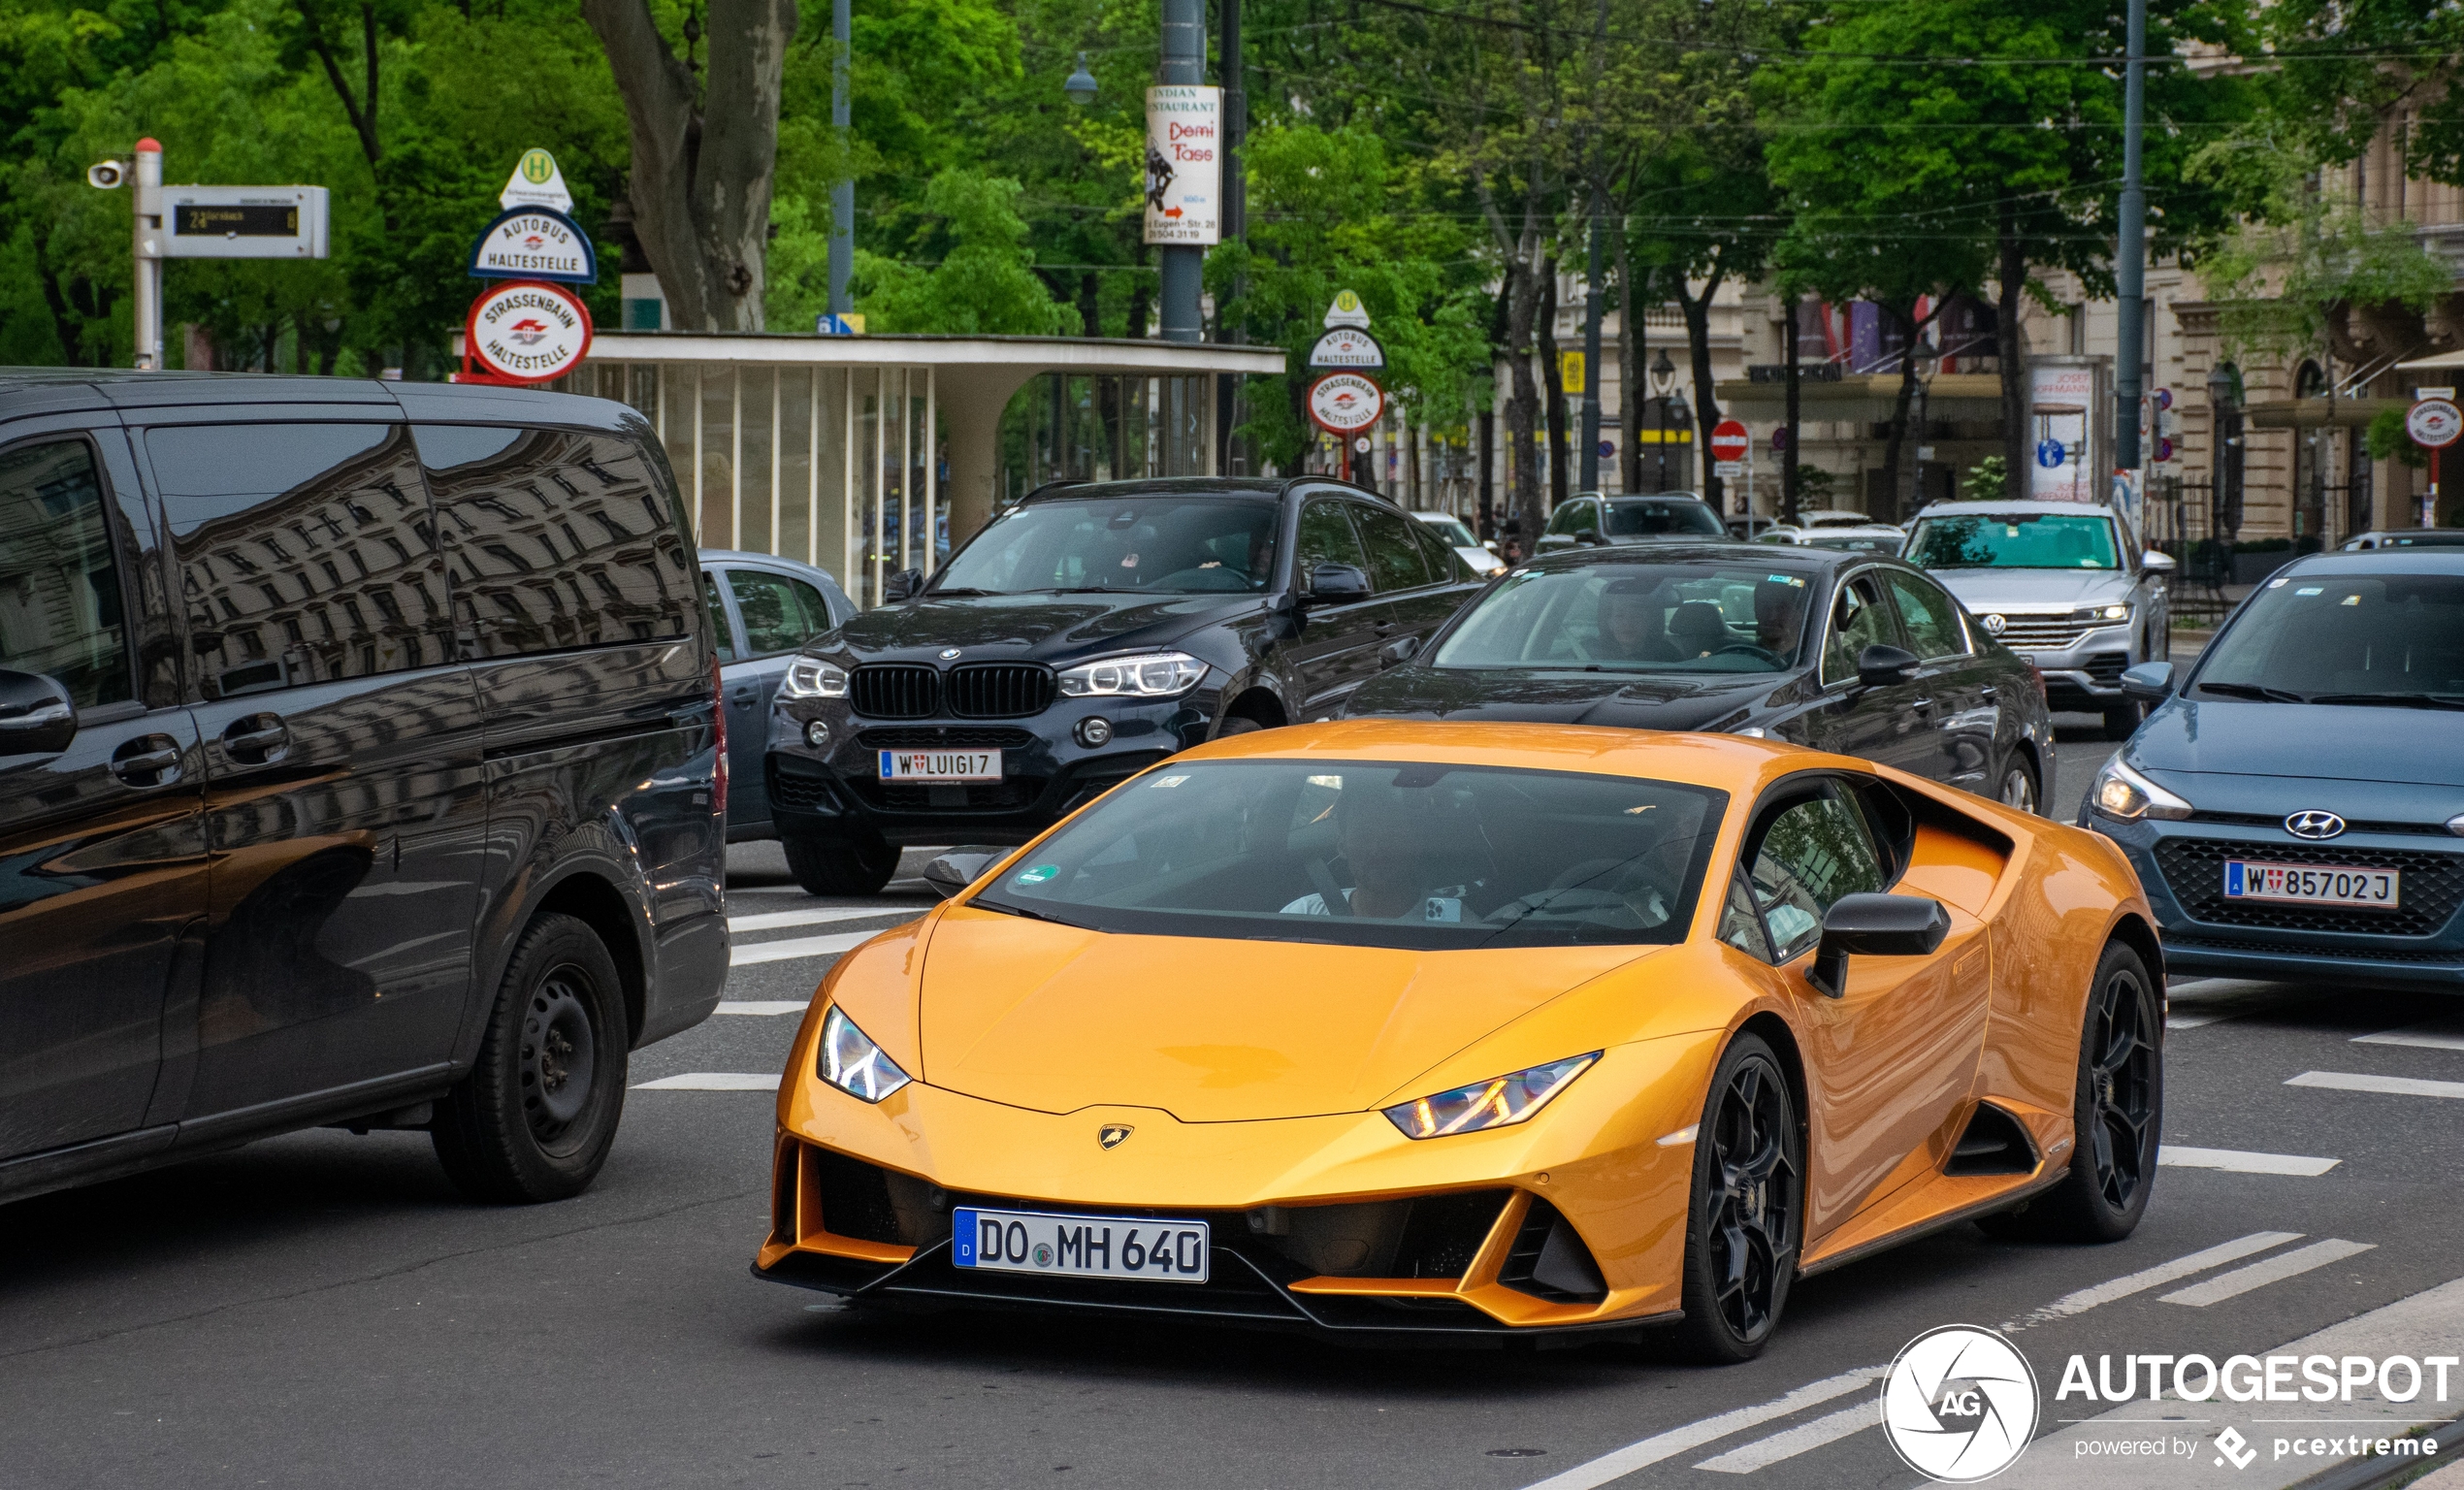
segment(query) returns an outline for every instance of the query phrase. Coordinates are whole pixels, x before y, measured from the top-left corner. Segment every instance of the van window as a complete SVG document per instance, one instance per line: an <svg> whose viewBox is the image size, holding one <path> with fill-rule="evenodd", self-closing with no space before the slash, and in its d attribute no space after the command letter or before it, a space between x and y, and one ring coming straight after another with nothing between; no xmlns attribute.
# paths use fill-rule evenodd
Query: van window
<svg viewBox="0 0 2464 1490"><path fill-rule="evenodd" d="M125 618L98 476L89 447L80 439L21 446L0 453L0 667L49 676L63 685L81 709L134 697L125 639Z"/></svg>
<svg viewBox="0 0 2464 1490"><path fill-rule="evenodd" d="M315 682L378 675L448 662L445 580L437 554L435 527L406 427L398 424L248 424L159 427L146 431L146 445L168 521L204 696L212 699Z"/></svg>
<svg viewBox="0 0 2464 1490"><path fill-rule="evenodd" d="M700 603L697 561L678 537L671 496L663 475L629 438L612 435L509 427L414 425L420 459L435 499L450 582L456 634L466 658L490 659L690 634L692 610Z"/></svg>

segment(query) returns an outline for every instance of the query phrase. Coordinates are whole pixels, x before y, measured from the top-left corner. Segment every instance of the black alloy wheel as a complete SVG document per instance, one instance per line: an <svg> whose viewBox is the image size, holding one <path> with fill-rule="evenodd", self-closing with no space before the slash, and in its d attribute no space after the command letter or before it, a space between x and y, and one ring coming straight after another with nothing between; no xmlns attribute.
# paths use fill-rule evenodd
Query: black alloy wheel
<svg viewBox="0 0 2464 1490"><path fill-rule="evenodd" d="M2133 949L2119 941L2108 943L2098 962L2086 1007L2074 1104L2074 1144L2056 1185L2016 1209L1979 1221L1988 1233L2004 1238L2099 1243L2119 1240L2131 1234L2145 1211L2156 1180L2162 1106L2162 1032L2158 1002L2145 962Z"/></svg>
<svg viewBox="0 0 2464 1490"><path fill-rule="evenodd" d="M1788 1081L1768 1044L1749 1033L1734 1042L1714 1075L1703 1118L1697 1131L1684 1284L1684 1331L1692 1356L1714 1363L1739 1362L1760 1353L1776 1327L1796 1272L1802 1224L1803 1178L1802 1139Z"/></svg>
<svg viewBox="0 0 2464 1490"><path fill-rule="evenodd" d="M2026 760L2015 753L2005 766L1997 796L2002 805L2035 816L2040 812L2038 788L2034 772Z"/></svg>

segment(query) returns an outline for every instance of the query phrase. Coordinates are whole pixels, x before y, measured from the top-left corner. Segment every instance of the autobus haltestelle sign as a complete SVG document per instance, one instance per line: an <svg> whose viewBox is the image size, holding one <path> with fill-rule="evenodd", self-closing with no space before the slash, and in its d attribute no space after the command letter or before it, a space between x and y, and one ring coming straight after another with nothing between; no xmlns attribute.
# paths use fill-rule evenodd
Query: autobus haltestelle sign
<svg viewBox="0 0 2464 1490"><path fill-rule="evenodd" d="M497 376L523 381L546 381L575 370L586 356L595 330L587 308L576 296L559 286L541 282L510 281L493 288L473 301L466 327L469 354L482 370Z"/></svg>

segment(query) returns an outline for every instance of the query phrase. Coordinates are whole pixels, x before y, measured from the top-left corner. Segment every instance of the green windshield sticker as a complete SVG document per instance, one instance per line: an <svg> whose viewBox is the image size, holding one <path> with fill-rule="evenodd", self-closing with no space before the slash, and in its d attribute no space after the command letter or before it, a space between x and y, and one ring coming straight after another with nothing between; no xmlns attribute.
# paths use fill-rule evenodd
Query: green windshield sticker
<svg viewBox="0 0 2464 1490"><path fill-rule="evenodd" d="M1054 878L1058 874L1057 865L1044 864L1031 867L1016 876L1015 883L1025 885L1041 884Z"/></svg>

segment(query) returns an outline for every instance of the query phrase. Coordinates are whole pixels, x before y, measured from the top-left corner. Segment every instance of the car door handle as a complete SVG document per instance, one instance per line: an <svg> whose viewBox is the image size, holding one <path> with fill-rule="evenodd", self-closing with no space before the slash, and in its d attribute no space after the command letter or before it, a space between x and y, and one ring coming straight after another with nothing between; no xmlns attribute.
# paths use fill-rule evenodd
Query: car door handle
<svg viewBox="0 0 2464 1490"><path fill-rule="evenodd" d="M1987 685L1980 689L1978 696L1981 700L1991 702L1998 696L1998 687L1992 685Z"/></svg>
<svg viewBox="0 0 2464 1490"><path fill-rule="evenodd" d="M1929 712L1933 710L1935 701L1930 696L1912 700L1910 707L1919 712Z"/></svg>
<svg viewBox="0 0 2464 1490"><path fill-rule="evenodd" d="M182 753L176 739L162 734L150 734L128 739L114 751L110 763L111 772L125 784L134 787L151 787L169 784L178 779Z"/></svg>
<svg viewBox="0 0 2464 1490"><path fill-rule="evenodd" d="M219 738L224 754L235 761L244 764L266 764L278 761L286 754L289 742L287 727L279 714L261 713L244 716L232 722Z"/></svg>
<svg viewBox="0 0 2464 1490"><path fill-rule="evenodd" d="M1382 636L1391 632L1397 629L1398 623L1390 622L1377 623L1373 628L1376 633Z"/></svg>
<svg viewBox="0 0 2464 1490"><path fill-rule="evenodd" d="M757 700L758 691L751 688L741 688L732 695L731 701L739 705L747 705Z"/></svg>

